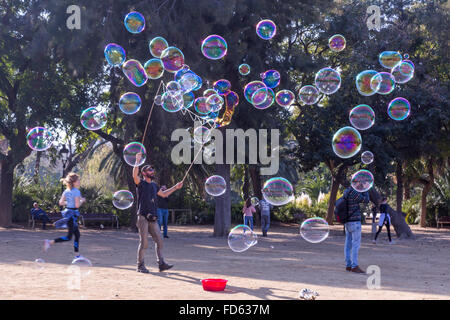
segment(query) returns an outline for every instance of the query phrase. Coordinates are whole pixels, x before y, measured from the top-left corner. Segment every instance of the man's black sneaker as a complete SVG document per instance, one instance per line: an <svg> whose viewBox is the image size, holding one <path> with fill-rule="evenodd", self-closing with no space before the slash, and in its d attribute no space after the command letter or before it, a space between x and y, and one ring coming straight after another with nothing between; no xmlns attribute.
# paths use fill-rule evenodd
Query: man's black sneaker
<svg viewBox="0 0 450 320"><path fill-rule="evenodd" d="M137 272L144 273L150 273L148 269L144 266L140 266L137 268Z"/></svg>
<svg viewBox="0 0 450 320"><path fill-rule="evenodd" d="M165 235L164 238L169 238L169 236Z"/></svg>
<svg viewBox="0 0 450 320"><path fill-rule="evenodd" d="M166 263L161 263L163 264L159 264L159 270L160 272L171 269L174 265L170 265Z"/></svg>

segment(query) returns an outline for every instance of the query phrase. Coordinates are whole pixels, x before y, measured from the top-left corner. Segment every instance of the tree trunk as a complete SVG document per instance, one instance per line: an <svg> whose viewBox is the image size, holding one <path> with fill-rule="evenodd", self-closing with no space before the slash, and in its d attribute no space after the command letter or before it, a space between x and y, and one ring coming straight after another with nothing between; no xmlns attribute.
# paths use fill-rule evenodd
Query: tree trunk
<svg viewBox="0 0 450 320"><path fill-rule="evenodd" d="M225 180L227 185L226 192L222 195L215 198L215 209L214 228L213 237L227 237L231 227L231 209L230 170L230 164L216 164L216 174L222 176Z"/></svg>
<svg viewBox="0 0 450 320"><path fill-rule="evenodd" d="M435 159L431 158L427 161L427 169L429 176L428 182L424 184L424 187L422 191L421 198L421 209L420 226L424 229L427 225L426 217L427 215L427 196L432 187L434 183L434 174L433 170L434 160Z"/></svg>
<svg viewBox="0 0 450 320"><path fill-rule="evenodd" d="M249 188L250 187L249 182L249 171L248 166L244 164L244 179L242 189L244 201L245 201L250 197L250 193Z"/></svg>
<svg viewBox="0 0 450 320"><path fill-rule="evenodd" d="M402 162L399 160L397 161L396 170L397 189L396 194L396 211L398 212L402 212L403 192L403 173Z"/></svg>
<svg viewBox="0 0 450 320"><path fill-rule="evenodd" d="M7 160L2 160L0 163L0 227L10 227L12 224L12 207L13 185L13 175L14 169L7 162Z"/></svg>
<svg viewBox="0 0 450 320"><path fill-rule="evenodd" d="M391 222L397 235L398 239L416 239L405 219L406 213L396 211L393 209L388 204L387 209L387 213L389 213L391 217ZM381 201L381 196L379 192L373 187L369 191L370 201L378 208Z"/></svg>
<svg viewBox="0 0 450 320"><path fill-rule="evenodd" d="M35 166L33 178L35 184L39 184L40 170L40 165L42 152L41 151L37 151L36 156Z"/></svg>
<svg viewBox="0 0 450 320"><path fill-rule="evenodd" d="M262 192L262 187L261 176L260 176L258 167L254 165L249 165L249 171L251 179L252 184L253 194L255 196L259 199L263 199ZM258 226L260 225L260 215L256 213L255 218L255 225Z"/></svg>
<svg viewBox="0 0 450 320"><path fill-rule="evenodd" d="M330 195L327 212L327 216L326 219L329 225L333 225L334 217L334 211L337 194L344 174L346 172L347 168L346 166L341 165L338 170L337 174L334 175L332 169L329 165L329 168L332 174L332 183L330 191Z"/></svg>
<svg viewBox="0 0 450 320"><path fill-rule="evenodd" d="M411 199L411 192L410 187L411 184L408 178L404 183L404 200L408 200Z"/></svg>

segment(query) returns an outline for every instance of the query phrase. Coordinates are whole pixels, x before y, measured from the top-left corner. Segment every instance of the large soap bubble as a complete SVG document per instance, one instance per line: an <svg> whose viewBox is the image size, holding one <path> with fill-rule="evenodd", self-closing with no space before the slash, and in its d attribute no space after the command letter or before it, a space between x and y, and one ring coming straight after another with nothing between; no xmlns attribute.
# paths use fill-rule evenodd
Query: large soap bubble
<svg viewBox="0 0 450 320"><path fill-rule="evenodd" d="M244 87L244 95L246 99L249 103L253 104L252 98L254 93L258 90L263 88L267 88L265 84L261 81L253 81L249 83Z"/></svg>
<svg viewBox="0 0 450 320"><path fill-rule="evenodd" d="M225 193L227 188L226 182L224 178L218 175L213 175L206 180L205 185L205 190L209 195L214 196L214 197L219 196Z"/></svg>
<svg viewBox="0 0 450 320"><path fill-rule="evenodd" d="M360 151L362 144L362 139L360 134L357 130L352 127L347 127L340 128L334 135L332 141L332 147L335 154L341 158L351 158Z"/></svg>
<svg viewBox="0 0 450 320"><path fill-rule="evenodd" d="M127 164L131 166L139 166L145 163L146 157L146 150L145 148L141 143L137 142L131 142L124 147L123 153L124 159ZM138 154L141 153L141 157L140 161L137 162L137 154Z"/></svg>
<svg viewBox="0 0 450 320"><path fill-rule="evenodd" d="M393 119L393 120L400 121L405 119L409 116L410 112L410 104L408 100L404 98L400 97L397 97L390 102L388 106L388 110L387 110L389 117Z"/></svg>
<svg viewBox="0 0 450 320"><path fill-rule="evenodd" d="M133 195L130 191L126 190L118 190L120 191L116 191L113 195L113 204L116 208L120 210L124 210L130 208L133 204L134 200L134 196Z"/></svg>
<svg viewBox="0 0 450 320"><path fill-rule="evenodd" d="M373 110L370 106L362 104L357 106L350 111L349 118L350 122L352 126L359 130L365 130L370 128L374 125L375 121L375 114Z"/></svg>
<svg viewBox="0 0 450 320"><path fill-rule="evenodd" d="M119 103L119 107L122 112L129 115L134 114L140 110L142 103L141 99L139 95L133 92L127 92L120 97Z"/></svg>
<svg viewBox="0 0 450 320"><path fill-rule="evenodd" d="M272 39L276 34L276 28L277 30L275 23L271 20L266 19L259 22L256 27L256 32L257 34L261 39L268 40Z"/></svg>
<svg viewBox="0 0 450 320"><path fill-rule="evenodd" d="M299 96L300 101L308 105L316 104L319 100L320 94L316 87L315 87L311 85L305 85L300 89L298 94Z"/></svg>
<svg viewBox="0 0 450 320"><path fill-rule="evenodd" d="M167 91L161 97L162 102L161 106L165 111L173 113L173 112L177 112L183 108L184 106L184 102L183 95L179 94L180 95L174 95Z"/></svg>
<svg viewBox="0 0 450 320"><path fill-rule="evenodd" d="M222 108L224 103L224 99L218 94L213 94L206 99L206 103L210 112L218 112Z"/></svg>
<svg viewBox="0 0 450 320"><path fill-rule="evenodd" d="M223 79L221 79L217 81L213 84L214 91L215 90L221 95L226 95L231 89L231 84L229 80Z"/></svg>
<svg viewBox="0 0 450 320"><path fill-rule="evenodd" d="M228 244L231 250L235 252L243 252L247 250L251 247L257 244L257 237L256 233L251 230L249 226L243 225L238 225L231 230L228 236Z"/></svg>
<svg viewBox="0 0 450 320"><path fill-rule="evenodd" d="M141 13L137 12L130 12L125 16L124 20L124 24L127 30L131 33L135 34L139 33L143 31L145 27L145 19L143 15Z"/></svg>
<svg viewBox="0 0 450 320"><path fill-rule="evenodd" d="M213 60L215 60L223 58L227 53L227 43L224 38L218 35L211 35L209 36L203 40L201 47L202 54L207 58Z"/></svg>
<svg viewBox="0 0 450 320"><path fill-rule="evenodd" d="M194 141L200 144L204 144L211 140L211 130L208 128L204 126L199 126L195 128L193 134L194 137Z"/></svg>
<svg viewBox="0 0 450 320"><path fill-rule="evenodd" d="M163 64L161 60L156 58L155 58L148 60L144 65L144 69L148 77L149 78L154 80L162 77L164 73L164 68Z"/></svg>
<svg viewBox="0 0 450 320"><path fill-rule="evenodd" d="M152 56L156 58L160 58L163 51L169 47L168 42L162 37L154 37L149 43L149 49Z"/></svg>
<svg viewBox="0 0 450 320"><path fill-rule="evenodd" d="M80 120L83 127L89 130L98 130L104 127L107 123L107 115L102 109L95 107L90 107L83 111L80 117Z"/></svg>
<svg viewBox="0 0 450 320"><path fill-rule="evenodd" d="M273 105L275 100L275 95L274 91L270 88L267 88L267 95L265 100L259 104L253 104L255 108L262 110L262 109L266 109ZM261 90L263 89L258 89Z"/></svg>
<svg viewBox="0 0 450 320"><path fill-rule="evenodd" d="M288 107L293 103L295 102L295 95L292 91L285 89L277 92L275 98L277 104L283 107Z"/></svg>
<svg viewBox="0 0 450 320"><path fill-rule="evenodd" d="M110 43L105 47L104 52L105 57L108 63L112 66L119 66L123 64L125 62L126 58L126 54L124 48L119 45L114 43Z"/></svg>
<svg viewBox="0 0 450 320"><path fill-rule="evenodd" d="M345 49L346 45L346 40L344 36L339 34L336 34L329 38L329 40L328 44L331 50L335 52L339 52Z"/></svg>
<svg viewBox="0 0 450 320"><path fill-rule="evenodd" d="M197 113L202 114L200 115L205 115L211 112L211 107L207 102L207 98L203 96L204 97L199 97L194 100L194 107Z"/></svg>
<svg viewBox="0 0 450 320"><path fill-rule="evenodd" d="M390 94L395 88L395 80L394 76L390 73L386 72L380 72L373 76L370 83L371 88L379 94L384 95Z"/></svg>
<svg viewBox="0 0 450 320"><path fill-rule="evenodd" d="M353 189L359 192L365 192L372 188L374 182L374 178L371 172L367 170L360 170L354 174L353 175L351 179L351 185Z"/></svg>
<svg viewBox="0 0 450 320"><path fill-rule="evenodd" d="M90 260L82 256L80 256L75 258L74 258L71 264L74 268L75 267L79 268L80 272L83 276L86 276L90 274L91 272L91 270L92 264Z"/></svg>
<svg viewBox="0 0 450 320"><path fill-rule="evenodd" d="M300 233L303 239L311 243L319 243L323 241L328 237L329 233L329 226L327 222L322 218L318 217L313 217L315 218L310 218L304 221L301 225L300 229Z"/></svg>
<svg viewBox="0 0 450 320"><path fill-rule="evenodd" d="M178 71L183 68L184 64L184 56L181 50L175 47L169 47L162 51L161 56L160 58L163 64L165 70L169 72L174 73Z"/></svg>
<svg viewBox="0 0 450 320"><path fill-rule="evenodd" d="M262 190L262 194L265 200L271 204L275 206L279 206L284 205L290 202L294 199L294 192L293 188L291 184L287 179L280 177L275 177L270 179L265 182Z"/></svg>
<svg viewBox="0 0 450 320"><path fill-rule="evenodd" d="M365 70L357 75L355 83L358 91L361 95L366 96L370 96L375 94L376 90L372 89L371 84L371 80L378 72L374 70Z"/></svg>
<svg viewBox="0 0 450 320"><path fill-rule="evenodd" d="M413 78L415 69L413 64L411 61L407 60L408 61L403 61L392 69L391 73L394 78L396 83L398 83L402 84L407 82Z"/></svg>
<svg viewBox="0 0 450 320"><path fill-rule="evenodd" d="M263 83L268 87L273 89L279 85L281 80L281 77L280 73L276 70L267 70L269 71L264 72L261 76Z"/></svg>
<svg viewBox="0 0 450 320"><path fill-rule="evenodd" d="M332 94L338 91L340 87L341 83L341 78L339 72L331 68L323 68L316 73L315 80L315 85L318 90L323 93L328 94Z"/></svg>
<svg viewBox="0 0 450 320"><path fill-rule="evenodd" d="M147 74L144 68L139 61L131 59L127 61L122 65L122 69L125 75L130 82L134 85L138 87L142 86L147 82L148 78Z"/></svg>
<svg viewBox="0 0 450 320"><path fill-rule="evenodd" d="M30 129L26 137L28 146L33 150L38 151L44 151L48 149L52 146L54 141L54 137L51 132L47 129L43 127L37 127Z"/></svg>
<svg viewBox="0 0 450 320"><path fill-rule="evenodd" d="M402 56L399 52L391 51L383 51L379 56L379 61L381 65L385 68L391 69L398 65L402 60Z"/></svg>

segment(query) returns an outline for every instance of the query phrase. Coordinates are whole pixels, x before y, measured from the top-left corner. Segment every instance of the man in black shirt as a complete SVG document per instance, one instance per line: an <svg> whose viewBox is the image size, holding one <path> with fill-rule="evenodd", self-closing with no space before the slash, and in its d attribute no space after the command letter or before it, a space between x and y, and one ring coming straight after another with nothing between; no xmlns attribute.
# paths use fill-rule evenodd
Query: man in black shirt
<svg viewBox="0 0 450 320"><path fill-rule="evenodd" d="M163 227L163 234L164 238L169 238L167 234L167 227L169 211L168 210L168 197L164 197L158 196L157 199L158 208L157 209L158 223L161 231L161 227ZM163 191L167 190L167 188L165 185L161 186L161 190Z"/></svg>
<svg viewBox="0 0 450 320"><path fill-rule="evenodd" d="M182 188L183 184L181 181L170 189L163 191L158 188L157 184L153 181L155 176L155 171L153 167L149 165L145 165L141 170L142 180L139 176L139 169L136 164L133 169L133 178L137 187L138 203L138 212L137 227L139 231L139 238L140 238L137 255L137 272L149 273L148 269L145 267L144 260L145 251L148 247L148 233L150 233L155 243L155 248L159 270L162 271L172 268L173 266L166 263L163 258L162 251L162 237L157 222L157 196L165 198L167 197L175 191ZM142 154L137 154L136 163L140 162Z"/></svg>

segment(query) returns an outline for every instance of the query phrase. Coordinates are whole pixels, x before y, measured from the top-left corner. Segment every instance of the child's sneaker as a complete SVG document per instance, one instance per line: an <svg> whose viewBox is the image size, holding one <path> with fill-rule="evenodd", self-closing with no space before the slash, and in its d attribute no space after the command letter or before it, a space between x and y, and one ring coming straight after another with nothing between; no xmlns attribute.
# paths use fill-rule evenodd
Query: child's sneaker
<svg viewBox="0 0 450 320"><path fill-rule="evenodd" d="M373 244L377 244L377 240L373 239L372 242Z"/></svg>
<svg viewBox="0 0 450 320"><path fill-rule="evenodd" d="M396 241L393 240L389 241L389 244L395 244L395 242Z"/></svg>
<svg viewBox="0 0 450 320"><path fill-rule="evenodd" d="M46 239L44 240L44 244L43 248L45 252L46 251L50 248L51 244L50 240Z"/></svg>

